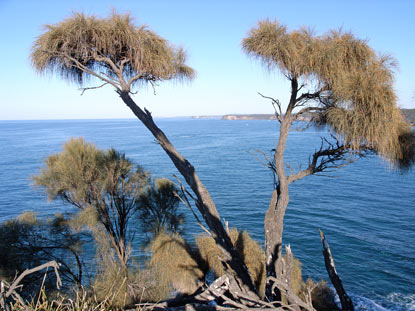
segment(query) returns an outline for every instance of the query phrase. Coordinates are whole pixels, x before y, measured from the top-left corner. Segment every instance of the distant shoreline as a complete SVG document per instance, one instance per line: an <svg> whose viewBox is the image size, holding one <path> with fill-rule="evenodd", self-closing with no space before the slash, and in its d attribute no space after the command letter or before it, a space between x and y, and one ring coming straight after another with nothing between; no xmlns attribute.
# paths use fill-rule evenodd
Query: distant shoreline
<svg viewBox="0 0 415 311"><path fill-rule="evenodd" d="M192 116L193 119L206 119L227 120L276 120L275 114L227 114L225 115L206 115ZM401 109L402 114L407 121L415 125L415 109ZM297 120L302 121L310 121L310 116L305 115L305 116Z"/></svg>

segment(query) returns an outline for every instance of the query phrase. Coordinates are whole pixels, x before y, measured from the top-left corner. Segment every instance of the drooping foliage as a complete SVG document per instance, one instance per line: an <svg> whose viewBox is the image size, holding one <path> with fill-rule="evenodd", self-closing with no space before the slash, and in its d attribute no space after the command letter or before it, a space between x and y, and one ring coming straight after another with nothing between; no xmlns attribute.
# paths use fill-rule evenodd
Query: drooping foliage
<svg viewBox="0 0 415 311"><path fill-rule="evenodd" d="M58 24L45 26L45 32L37 38L32 48L31 60L34 67L38 72L55 74L65 79L81 85L92 76L98 76L116 85L121 89L130 91L131 87L136 84L151 81L158 81L174 79L192 79L195 74L192 68L186 65L186 54L182 48L174 47L146 26L136 26L129 14L122 15L115 12L107 18L101 18L80 13L76 13Z"/></svg>
<svg viewBox="0 0 415 311"><path fill-rule="evenodd" d="M72 226L81 228L86 226L94 232L97 241L108 240L111 247L116 253L120 263L125 267L129 257L129 243L131 239L131 233L128 229L129 221L134 214L137 201L149 182L148 174L141 167L137 167L123 155L112 149L105 151L100 150L81 139L72 139L64 145L64 150L60 153L50 156L45 161L46 165L38 176L34 177L35 184L45 189L50 199L61 199L80 209L80 213L72 221Z"/></svg>
<svg viewBox="0 0 415 311"><path fill-rule="evenodd" d="M258 59L270 70L277 69L291 81L295 79L308 89L297 103L296 107L318 107L313 110L315 122L328 124L352 151L367 149L373 150L393 164L404 168L414 164L415 156L414 143L415 145L414 133L404 120L396 104L396 97L393 85L394 80L393 73L395 62L390 56L379 55L363 40L356 38L353 34L340 30L317 36L311 30L303 29L289 32L287 28L276 21L265 20L258 23L257 27L252 29L242 43L244 52Z"/></svg>

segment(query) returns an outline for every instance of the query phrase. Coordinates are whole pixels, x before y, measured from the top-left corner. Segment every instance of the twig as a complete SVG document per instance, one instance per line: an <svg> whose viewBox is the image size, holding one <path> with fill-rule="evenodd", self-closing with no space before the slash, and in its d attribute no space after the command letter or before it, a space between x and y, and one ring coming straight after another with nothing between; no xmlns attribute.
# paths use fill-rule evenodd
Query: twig
<svg viewBox="0 0 415 311"><path fill-rule="evenodd" d="M257 92L260 96L264 98L269 99L272 101L272 105L273 105L275 111L275 115L277 119L280 123L282 122L281 115L282 115L282 111L281 104L279 100L268 96L264 96L264 95L258 92ZM278 108L278 112L277 110L275 106L279 107Z"/></svg>
<svg viewBox="0 0 415 311"><path fill-rule="evenodd" d="M212 235L210 231L205 227L191 206L190 202L187 197L186 194L187 193L196 203L196 200L185 188L183 184L180 180L176 175L173 175L176 179L179 182L182 195L181 196L175 192L174 193L184 205L188 207L192 213L200 227L210 236Z"/></svg>
<svg viewBox="0 0 415 311"><path fill-rule="evenodd" d="M103 84L99 86L93 87L80 88L79 90L82 90L81 95L81 96L83 95L85 91L89 90L96 89L100 88L110 83L106 82L104 83Z"/></svg>

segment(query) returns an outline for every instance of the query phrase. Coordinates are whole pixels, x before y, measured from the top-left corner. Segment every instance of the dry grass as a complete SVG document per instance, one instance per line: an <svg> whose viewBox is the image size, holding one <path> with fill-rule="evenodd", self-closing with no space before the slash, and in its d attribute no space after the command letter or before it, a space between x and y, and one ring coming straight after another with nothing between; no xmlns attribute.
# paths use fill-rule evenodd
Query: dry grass
<svg viewBox="0 0 415 311"><path fill-rule="evenodd" d="M257 242L252 239L246 231L239 231L233 227L229 233L232 242L242 257L254 282L255 285L258 290L260 295L264 297L265 291L265 257L261 246ZM224 270L223 266L219 260L220 253L213 238L204 235L196 237L196 243L199 250L200 254L204 261L208 263L209 269L213 270L216 276L218 277L224 274Z"/></svg>
<svg viewBox="0 0 415 311"><path fill-rule="evenodd" d="M293 258L292 269L291 278L292 276L292 288L293 292L297 295L299 295L304 285L304 282L302 276L302 265L300 261L296 258ZM287 255L283 255L284 259Z"/></svg>
<svg viewBox="0 0 415 311"><path fill-rule="evenodd" d="M159 271L163 278L160 282L166 282L176 291L183 294L191 294L197 290L203 284L207 269L206 265L200 257L197 252L193 250L179 234L172 233L168 234L162 232L151 242L151 251L152 255L150 263L150 267Z"/></svg>
<svg viewBox="0 0 415 311"><path fill-rule="evenodd" d="M191 79L194 75L194 70L186 65L186 55L182 48L175 47L144 25L136 26L129 14L119 14L114 11L107 19L94 16L88 16L82 13L76 13L58 24L45 26L45 32L37 38L32 48L31 58L34 68L41 73L57 74L65 79L82 85L86 79L91 77L91 71L102 77L116 78L114 68L121 69L124 79L128 80L133 78L135 83L174 79ZM104 62L102 58L110 59Z"/></svg>
<svg viewBox="0 0 415 311"><path fill-rule="evenodd" d="M242 43L243 50L249 55L260 60L270 70L277 69L289 79L295 79L305 84L304 93L320 91L322 96L306 101L308 106L323 108L316 120L327 122L349 148L354 152L362 149L375 151L390 162L396 167L406 168L415 163L415 134L404 120L396 104L397 99L394 89L394 80L393 71L396 65L395 60L389 56L379 55L368 45L367 41L356 38L353 34L341 30L329 32L320 36L315 35L311 30L302 29L289 32L286 27L275 21L264 20L259 22L257 27L252 29Z"/></svg>
<svg viewBox="0 0 415 311"><path fill-rule="evenodd" d="M85 290L80 290L75 292L73 297L64 297L60 295L54 299L51 299L43 292L38 300L34 300L27 305L23 305L17 302L8 305L10 311L81 311L85 310L97 311L106 311L110 310L117 311L125 310L124 309L115 305L113 300L114 296L109 295L102 300L98 299L95 295L89 293Z"/></svg>
<svg viewBox="0 0 415 311"><path fill-rule="evenodd" d="M105 301L113 307L121 307L133 305L137 303L148 302L157 302L161 300L169 298L173 289L166 279L164 272L155 267L150 267L142 269L137 268L133 269L124 270L120 265L113 261L112 263L108 262L101 268L92 285L92 292L97 301Z"/></svg>

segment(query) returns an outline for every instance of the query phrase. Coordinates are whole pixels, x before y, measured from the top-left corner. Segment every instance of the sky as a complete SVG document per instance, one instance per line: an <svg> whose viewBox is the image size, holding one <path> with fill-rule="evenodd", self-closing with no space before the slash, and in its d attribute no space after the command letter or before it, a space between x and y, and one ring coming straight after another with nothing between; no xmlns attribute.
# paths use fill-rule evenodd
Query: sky
<svg viewBox="0 0 415 311"><path fill-rule="evenodd" d="M369 45L378 52L391 55L400 63L395 76L395 89L398 96L398 105L402 108L415 108L415 31L415 1L409 0L388 1L384 0L290 1L271 0L241 1L183 1L164 0L152 1L132 0L116 1L98 0L44 1L0 0L0 56L2 72L0 79L0 120L133 118L132 114L110 86L85 92L82 96L78 86L69 84L53 76L42 76L36 73L31 66L29 56L33 42L44 30L43 25L58 23L77 11L106 18L114 8L120 13L130 12L137 25L145 24L173 44L181 46L188 52L188 64L197 71L197 76L193 81L184 83L164 82L156 86L156 96L151 87L139 89L134 98L137 104L148 109L156 117L261 113L274 113L270 102L259 96L257 92L279 99L283 103L289 99L289 84L279 73L266 71L259 62L245 55L241 49L241 42L251 28L255 27L258 21L265 19L276 20L287 26L290 31L303 26L312 27L317 34L323 34L331 29L342 29L353 32L357 37L368 40Z"/></svg>

